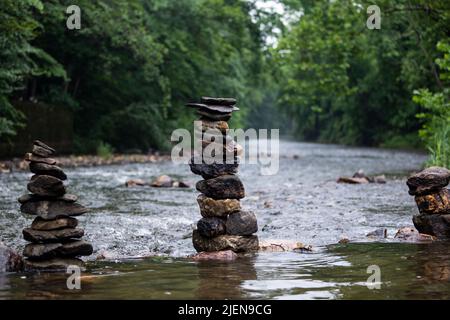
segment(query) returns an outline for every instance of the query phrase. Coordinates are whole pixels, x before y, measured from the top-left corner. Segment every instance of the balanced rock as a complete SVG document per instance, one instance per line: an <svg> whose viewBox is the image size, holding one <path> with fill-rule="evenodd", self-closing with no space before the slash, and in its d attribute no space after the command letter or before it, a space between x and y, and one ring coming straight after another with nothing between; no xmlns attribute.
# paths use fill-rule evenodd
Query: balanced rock
<svg viewBox="0 0 450 320"><path fill-rule="evenodd" d="M56 151L55 150L44 143L38 140L35 140L34 143L32 151L33 154L37 156L44 157L49 157L53 155Z"/></svg>
<svg viewBox="0 0 450 320"><path fill-rule="evenodd" d="M39 175L43 175L52 176L61 180L66 180L67 178L66 174L65 174L61 168L55 165L51 165L44 163L35 162L31 162L29 166L31 172L36 174Z"/></svg>
<svg viewBox="0 0 450 320"><path fill-rule="evenodd" d="M450 214L443 215L437 214L430 214L432 215L426 214L428 215L417 215L413 217L413 222L416 228L420 233L425 234L431 235L441 239L450 239Z"/></svg>
<svg viewBox="0 0 450 320"><path fill-rule="evenodd" d="M62 229L69 228L75 228L78 224L78 220L74 218L68 217L59 217L53 220L45 220L39 217L36 217L32 223L31 227L33 230L46 231Z"/></svg>
<svg viewBox="0 0 450 320"><path fill-rule="evenodd" d="M46 158L34 155L35 154L30 153L26 153L25 156L25 160L29 162L40 163L42 163L50 165L54 165L57 163L55 159L50 158Z"/></svg>
<svg viewBox="0 0 450 320"><path fill-rule="evenodd" d="M217 236L224 235L226 232L225 226L225 222L223 219L215 217L209 217L207 218L203 218L198 221L197 225L197 229L200 235L207 238L212 238Z"/></svg>
<svg viewBox="0 0 450 320"><path fill-rule="evenodd" d="M442 189L432 194L423 195L419 195L415 196L415 200L419 210L423 214L450 214L450 189Z"/></svg>
<svg viewBox="0 0 450 320"><path fill-rule="evenodd" d="M92 245L86 242L81 240L70 242L64 243L56 243L36 244L34 243L28 244L24 247L23 255L31 259L46 259L56 257L66 257L87 256L92 254L93 250Z"/></svg>
<svg viewBox="0 0 450 320"><path fill-rule="evenodd" d="M198 164L194 163L194 159L193 157L189 164L191 170L194 174L201 175L205 179L215 178L219 176L224 175L236 174L238 170L239 165L238 161L230 164L226 163L216 163L208 164L203 162Z"/></svg>
<svg viewBox="0 0 450 320"><path fill-rule="evenodd" d="M222 98L206 97L202 97L201 99L201 103L205 104L214 105L218 105L233 106L236 104L237 100L234 98Z"/></svg>
<svg viewBox="0 0 450 320"><path fill-rule="evenodd" d="M31 179L27 186L28 190L33 193L39 196L48 197L59 197L65 194L66 190L62 180L52 176L44 175L34 175Z"/></svg>
<svg viewBox="0 0 450 320"><path fill-rule="evenodd" d="M209 119L217 121L227 121L231 118L232 114L231 112L229 113L222 113L209 111L201 110L197 110L197 114L198 114Z"/></svg>
<svg viewBox="0 0 450 320"><path fill-rule="evenodd" d="M241 208L240 201L236 199L230 199L216 200L208 197L203 194L201 194L196 198L200 208L201 214L204 217L226 217L231 213L239 211Z"/></svg>
<svg viewBox="0 0 450 320"><path fill-rule="evenodd" d="M226 228L227 234L232 235L244 236L251 235L257 232L258 228L256 216L253 212L249 211L239 211L229 215L226 224Z"/></svg>
<svg viewBox="0 0 450 320"><path fill-rule="evenodd" d="M226 133L229 128L228 123L224 121L212 121L206 118L200 118L200 120L195 122L195 129L200 130L204 132L212 129L214 130L218 130L223 133Z"/></svg>
<svg viewBox="0 0 450 320"><path fill-rule="evenodd" d="M76 195L70 194L64 194L63 196L55 198L53 197L46 197L40 196L33 194L25 194L18 198L18 202L22 204L26 203L27 202L33 202L47 200L59 200L67 202L75 202L79 199Z"/></svg>
<svg viewBox="0 0 450 320"><path fill-rule="evenodd" d="M84 230L79 228L67 228L47 231L43 230L35 230L31 228L24 228L23 231L23 235L25 240L36 243L62 242L72 239L77 238L81 238L84 234Z"/></svg>
<svg viewBox="0 0 450 320"><path fill-rule="evenodd" d="M440 167L431 167L409 177L407 181L407 184L409 188L409 193L412 195L421 195L428 194L441 189L448 185L450 181L450 170Z"/></svg>
<svg viewBox="0 0 450 320"><path fill-rule="evenodd" d="M54 258L47 260L24 260L24 267L25 271L33 271L37 270L42 271L66 271L69 266L78 266L82 270L84 270L84 264L82 260L74 258Z"/></svg>
<svg viewBox="0 0 450 320"><path fill-rule="evenodd" d="M241 199L245 197L245 190L243 185L241 181L237 176L231 175L224 175L211 179L198 181L196 185L197 190L204 194L208 197L215 199Z"/></svg>
<svg viewBox="0 0 450 320"><path fill-rule="evenodd" d="M89 211L82 205L75 203L71 203L64 201L58 201L43 201L29 202L22 204L20 209L22 213L37 215L45 220L52 220L58 217L69 216L76 216L81 215Z"/></svg>
<svg viewBox="0 0 450 320"><path fill-rule="evenodd" d="M201 236L197 230L194 230L193 235L193 244L195 249L199 252L211 252L218 251L231 250L235 252L246 252L257 251L259 247L258 237L254 235L252 236L241 236L223 235L213 238L208 238Z"/></svg>

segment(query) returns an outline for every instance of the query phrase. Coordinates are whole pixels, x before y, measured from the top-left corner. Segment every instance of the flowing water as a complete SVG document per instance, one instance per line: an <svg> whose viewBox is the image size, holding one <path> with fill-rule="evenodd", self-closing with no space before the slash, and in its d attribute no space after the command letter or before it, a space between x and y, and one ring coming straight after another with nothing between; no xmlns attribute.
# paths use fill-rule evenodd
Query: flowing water
<svg viewBox="0 0 450 320"><path fill-rule="evenodd" d="M196 222L200 217L196 199L196 188L180 189L162 189L143 187L125 188L125 180L137 178L149 181L164 173L193 185L199 178L191 173L188 166L170 162L86 168L67 169L69 191L80 196L80 202L93 210L79 219L86 232L85 239L93 243L95 252L87 261L87 270L82 277L82 290L67 290L65 274L0 274L0 298L75 299L105 298L232 299L248 298L297 299L363 298L368 299L448 298L450 294L450 251L447 243L419 244L400 243L392 238L398 228L412 225L411 216L417 213L413 198L408 195L405 183L407 174L420 168L426 159L423 154L401 151L302 143L282 141L280 145L280 167L277 175L263 176L258 165L241 165L240 176L245 185L247 196L242 202L243 207L256 211L259 223L258 235L261 240L278 239L298 241L313 246L313 253L262 253L242 257L233 262L193 262L185 257L194 253L190 237ZM20 251L26 243L21 237L21 230L32 222L32 217L20 213L15 199L25 191L29 173L0 174L0 241ZM345 185L336 183L336 177L350 175L361 168L369 175L386 174L388 184ZM372 265L379 265L381 273L381 289L370 289L365 285L368 277L367 268ZM372 240L366 237L367 233L382 227L388 229L388 239ZM352 241L347 244L336 244L344 236Z"/></svg>

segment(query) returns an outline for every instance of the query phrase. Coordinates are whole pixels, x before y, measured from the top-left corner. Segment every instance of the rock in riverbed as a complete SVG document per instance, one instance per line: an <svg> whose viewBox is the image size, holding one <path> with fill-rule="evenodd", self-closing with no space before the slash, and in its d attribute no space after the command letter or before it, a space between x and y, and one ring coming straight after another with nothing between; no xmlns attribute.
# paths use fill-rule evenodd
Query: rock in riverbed
<svg viewBox="0 0 450 320"><path fill-rule="evenodd" d="M226 228L227 234L232 235L243 236L247 236L257 232L258 228L256 216L253 212L249 211L239 211L229 215L226 224Z"/></svg>
<svg viewBox="0 0 450 320"><path fill-rule="evenodd" d="M436 239L437 238L433 236L428 234L420 233L416 230L414 228L408 227L404 227L400 229L399 229L394 237L396 239L408 242L428 242L435 241Z"/></svg>
<svg viewBox="0 0 450 320"><path fill-rule="evenodd" d="M59 200L67 202L75 202L79 199L76 195L68 194L64 194L63 196L55 198L49 197L44 197L32 194L25 194L18 198L18 202L22 204L23 204L27 202L33 202L47 200Z"/></svg>
<svg viewBox="0 0 450 320"><path fill-rule="evenodd" d="M46 164L45 163L31 162L29 166L31 172L38 175L43 175L52 176L61 180L66 180L67 176L59 166Z"/></svg>
<svg viewBox="0 0 450 320"><path fill-rule="evenodd" d="M227 261L232 261L238 258L237 254L230 250L225 250L227 251L207 252L202 252L198 253L195 255L190 257L192 260L197 261L206 261L210 260Z"/></svg>
<svg viewBox="0 0 450 320"><path fill-rule="evenodd" d="M45 197L58 197L62 196L66 193L66 189L62 181L56 177L45 175L34 175L31 179L27 186L28 190L32 193L38 196Z"/></svg>
<svg viewBox="0 0 450 320"><path fill-rule="evenodd" d="M239 236L223 235L213 238L208 238L201 236L197 230L194 230L193 235L193 244L195 249L199 252L203 251L208 252L231 250L235 252L246 252L257 251L259 247L258 237L254 235L250 236Z"/></svg>
<svg viewBox="0 0 450 320"><path fill-rule="evenodd" d="M65 241L76 238L81 238L84 234L84 230L79 228L67 228L55 230L46 231L40 230L34 230L30 228L25 228L23 231L23 235L25 240L35 243L44 243Z"/></svg>
<svg viewBox="0 0 450 320"><path fill-rule="evenodd" d="M231 213L239 211L241 208L240 201L236 199L230 199L216 200L208 197L203 194L201 194L196 198L200 208L201 214L204 217L226 217Z"/></svg>
<svg viewBox="0 0 450 320"><path fill-rule="evenodd" d="M420 233L423 233L436 236L437 238L444 239L450 239L450 214L443 215L437 214L432 214L428 215L417 215L413 217L413 222L415 226Z"/></svg>
<svg viewBox="0 0 450 320"><path fill-rule="evenodd" d="M416 203L421 214L450 214L450 190L444 188L432 194L422 195L416 195L415 198Z"/></svg>
<svg viewBox="0 0 450 320"><path fill-rule="evenodd" d="M207 238L211 238L226 234L225 223L223 219L215 217L210 217L208 218L203 218L198 221L197 225L197 229L200 235Z"/></svg>
<svg viewBox="0 0 450 320"><path fill-rule="evenodd" d="M84 268L84 264L82 260L74 258L55 258L47 260L24 260L24 267L25 271L37 271L35 270L44 271L60 271L65 272L69 266L78 266L83 272Z"/></svg>
<svg viewBox="0 0 450 320"><path fill-rule="evenodd" d="M237 176L231 175L224 175L216 178L211 179L207 180L202 180L196 183L196 187L198 191L203 193L208 197L215 199L241 199L245 197L245 190L243 185L241 181Z"/></svg>
<svg viewBox="0 0 450 320"><path fill-rule="evenodd" d="M81 205L77 203L70 203L63 201L38 201L34 202L29 202L22 204L20 209L22 213L37 215L45 220L52 220L58 217L69 216L76 216L81 215L89 211L88 209Z"/></svg>
<svg viewBox="0 0 450 320"><path fill-rule="evenodd" d="M39 217L36 217L32 223L31 228L34 230L46 231L62 229L67 228L75 228L78 224L78 220L74 218L68 217L59 217L53 220L46 220Z"/></svg>

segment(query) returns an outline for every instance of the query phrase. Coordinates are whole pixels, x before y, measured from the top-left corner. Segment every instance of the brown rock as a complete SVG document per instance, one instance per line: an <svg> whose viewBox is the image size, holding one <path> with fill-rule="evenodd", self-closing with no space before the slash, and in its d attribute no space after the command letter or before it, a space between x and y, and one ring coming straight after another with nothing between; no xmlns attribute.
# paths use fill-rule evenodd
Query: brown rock
<svg viewBox="0 0 450 320"><path fill-rule="evenodd" d="M297 252L311 252L313 248L309 245L305 245L302 243L293 241L285 240L268 240L266 241L260 242L260 246L259 244L260 249L258 250L265 252L288 252L292 251Z"/></svg>
<svg viewBox="0 0 450 320"><path fill-rule="evenodd" d="M76 195L70 194L64 194L63 196L55 198L53 197L44 197L32 194L25 194L18 198L18 202L22 204L26 203L27 202L33 202L46 200L50 200L54 201L55 200L59 200L67 202L75 202L79 199Z"/></svg>
<svg viewBox="0 0 450 320"><path fill-rule="evenodd" d="M435 241L436 239L434 236L426 234L420 233L415 229L410 227L404 227L399 229L394 237L395 238L403 241L412 242L426 242Z"/></svg>
<svg viewBox="0 0 450 320"><path fill-rule="evenodd" d="M413 222L418 231L422 233L430 235L435 236L440 239L450 239L450 214L444 215L433 214L431 215L417 215L413 217Z"/></svg>
<svg viewBox="0 0 450 320"><path fill-rule="evenodd" d="M28 190L33 193L39 196L46 197L58 197L63 196L66 192L65 186L61 180L52 176L44 175L34 175L31 179L27 186Z"/></svg>
<svg viewBox="0 0 450 320"><path fill-rule="evenodd" d="M77 239L83 237L84 233L84 230L79 228L67 228L55 230L47 231L40 230L36 230L29 228L25 228L23 231L23 235L25 240L36 243L62 242L72 239L77 238Z"/></svg>
<svg viewBox="0 0 450 320"><path fill-rule="evenodd" d="M198 221L197 225L197 229L200 235L207 238L211 238L226 234L225 223L223 219L215 217L209 217L207 218L203 218Z"/></svg>
<svg viewBox="0 0 450 320"><path fill-rule="evenodd" d="M256 216L253 212L249 211L239 211L229 215L226 224L226 232L230 235L247 236L257 232L258 230L258 226Z"/></svg>
<svg viewBox="0 0 450 320"><path fill-rule="evenodd" d="M199 109L198 111L197 109L197 114L209 120L216 121L227 121L231 118L232 114L231 112L229 113L222 113L210 111L207 111Z"/></svg>
<svg viewBox="0 0 450 320"><path fill-rule="evenodd" d="M237 176L231 175L224 175L212 179L206 180L202 180L196 183L196 187L198 191L204 194L208 197L215 199L241 199L245 197L245 192L244 187L241 181Z"/></svg>
<svg viewBox="0 0 450 320"><path fill-rule="evenodd" d="M358 184L368 184L369 182L369 181L366 177L362 178L355 177L340 177L337 181L337 183Z"/></svg>
<svg viewBox="0 0 450 320"><path fill-rule="evenodd" d="M56 257L66 257L87 256L92 254L93 250L92 245L86 242L81 240L76 240L78 241L68 242L63 244L59 243L35 244L36 243L29 244L25 246L23 254L24 256L34 260L41 260Z"/></svg>
<svg viewBox="0 0 450 320"><path fill-rule="evenodd" d="M223 175L236 174L238 171L239 164L237 160L235 163L228 164L226 163L216 163L208 164L203 162L198 164L194 163L194 156L189 163L191 170L194 174L201 175L205 179L209 179L217 177Z"/></svg>
<svg viewBox="0 0 450 320"><path fill-rule="evenodd" d="M39 201L35 202L29 202L22 204L20 209L22 213L37 215L45 220L52 220L58 217L71 216L76 216L81 215L89 211L88 209L79 204L75 203L70 203L63 201Z"/></svg>
<svg viewBox="0 0 450 320"><path fill-rule="evenodd" d="M17 272L22 270L23 266L23 262L22 257L13 250L8 247L1 242L0 243L0 273L7 272Z"/></svg>
<svg viewBox="0 0 450 320"><path fill-rule="evenodd" d="M205 194L200 194L197 199L200 209L202 217L226 217L231 213L239 211L241 208L239 200L235 199L231 199L215 200L204 195Z"/></svg>
<svg viewBox="0 0 450 320"><path fill-rule="evenodd" d="M25 271L60 271L65 272L69 266L78 266L82 270L84 270L84 264L82 260L74 258L68 258L64 259L60 258L55 258L53 259L45 260L39 261L41 260L30 260L28 259L24 260L24 267Z"/></svg>
<svg viewBox="0 0 450 320"><path fill-rule="evenodd" d="M49 157L53 155L56 151L52 148L48 146L42 142L38 140L35 140L34 143L32 151L33 154L37 156L44 157Z"/></svg>
<svg viewBox="0 0 450 320"><path fill-rule="evenodd" d="M43 175L52 176L57 178L61 180L66 180L67 178L66 174L65 174L61 168L55 165L50 165L43 163L31 162L29 166L31 172L36 174L39 175Z"/></svg>
<svg viewBox="0 0 450 320"><path fill-rule="evenodd" d="M206 112L211 112L217 114L225 114L232 113L233 111L237 111L240 109L232 105L231 106L217 105L208 104L196 103L187 103L186 106L198 109L198 110Z"/></svg>
<svg viewBox="0 0 450 320"><path fill-rule="evenodd" d="M409 188L409 194L414 195L420 195L429 194L444 187L448 185L450 181L450 170L440 167L431 167L409 177L407 181L407 184Z"/></svg>
<svg viewBox="0 0 450 320"><path fill-rule="evenodd" d="M224 121L212 121L205 118L200 118L200 120L194 123L196 124L195 129L203 131L203 132L209 130L213 129L214 130L218 130L223 133L227 133L226 132L229 128L228 123Z"/></svg>
<svg viewBox="0 0 450 320"><path fill-rule="evenodd" d="M202 237L197 230L194 230L193 235L193 244L195 249L199 252L211 252L218 251L231 250L235 252L248 252L257 251L259 247L258 237L253 235L254 236L240 236L222 235L214 238L210 238Z"/></svg>
<svg viewBox="0 0 450 320"><path fill-rule="evenodd" d="M53 220L45 220L39 217L36 217L32 223L31 227L33 230L46 231L62 229L67 228L75 228L78 224L78 220L74 218L68 217L60 217Z"/></svg>
<svg viewBox="0 0 450 320"><path fill-rule="evenodd" d="M125 186L128 187L141 186L145 186L146 184L146 182L144 180L140 179L133 179L126 181Z"/></svg>
<svg viewBox="0 0 450 320"><path fill-rule="evenodd" d="M46 158L34 155L35 154L30 153L26 153L25 156L25 160L29 162L42 163L50 165L54 165L56 164L56 160L51 158Z"/></svg>
<svg viewBox="0 0 450 320"><path fill-rule="evenodd" d="M166 175L162 175L155 179L151 184L152 187L168 188L172 187L173 182L172 178Z"/></svg>
<svg viewBox="0 0 450 320"><path fill-rule="evenodd" d="M228 261L232 261L238 258L237 254L230 250L225 250L227 251L209 252L201 252L191 257L192 260L197 261L207 261L211 260Z"/></svg>
<svg viewBox="0 0 450 320"><path fill-rule="evenodd" d="M434 193L426 195L416 195L415 198L416 203L419 209L420 213L425 214L450 214L450 190L446 189L442 189Z"/></svg>

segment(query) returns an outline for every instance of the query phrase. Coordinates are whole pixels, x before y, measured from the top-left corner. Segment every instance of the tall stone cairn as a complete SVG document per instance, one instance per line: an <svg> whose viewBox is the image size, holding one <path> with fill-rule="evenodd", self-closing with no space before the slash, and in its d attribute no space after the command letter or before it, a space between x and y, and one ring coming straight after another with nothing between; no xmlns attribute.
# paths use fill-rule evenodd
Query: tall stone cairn
<svg viewBox="0 0 450 320"><path fill-rule="evenodd" d="M232 98L218 98L202 97L200 103L187 103L187 107L195 108L200 117L195 128L195 138L200 145L203 152L199 155L194 152L189 165L193 173L202 176L203 180L197 182L196 189L201 193L197 199L202 217L197 224L197 229L193 231L193 245L197 252L211 252L229 250L236 252L249 252L258 250L259 246L258 238L255 234L258 229L256 216L253 212L241 210L240 199L245 198L245 190L243 184L237 175L239 163L239 157L242 153L242 147L235 143L234 138L228 135L229 127L227 121L231 118L232 112L240 110L236 107L236 100Z"/></svg>
<svg viewBox="0 0 450 320"><path fill-rule="evenodd" d="M418 207L420 214L413 217L413 222L417 230L421 233L432 235L442 239L450 239L450 190L446 188L450 181L450 170L440 167L431 167L409 177L407 184L409 188L409 194L415 196L415 201Z"/></svg>
<svg viewBox="0 0 450 320"><path fill-rule="evenodd" d="M68 266L73 265L83 267L83 261L77 257L91 255L93 251L92 245L82 240L84 229L77 228L78 220L73 217L81 215L89 211L77 202L78 196L66 193L66 188L63 182L67 177L61 168L56 165L56 160L51 158L56 151L42 142L37 140L33 144L32 152L25 155L25 159L29 164L30 171L34 174L26 187L30 193L21 196L18 200L21 205L20 209L22 213L36 216L30 227L23 230L24 239L30 242L23 250L25 270L66 270Z"/></svg>

